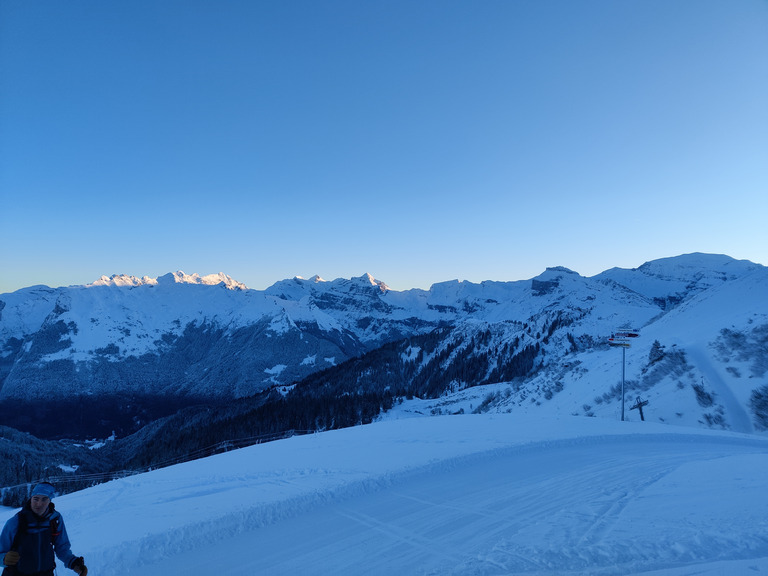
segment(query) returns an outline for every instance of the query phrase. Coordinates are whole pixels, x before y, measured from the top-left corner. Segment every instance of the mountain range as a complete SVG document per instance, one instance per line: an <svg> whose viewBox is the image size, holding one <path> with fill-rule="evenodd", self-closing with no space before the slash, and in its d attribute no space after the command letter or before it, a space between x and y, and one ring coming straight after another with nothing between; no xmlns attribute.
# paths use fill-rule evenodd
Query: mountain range
<svg viewBox="0 0 768 576"><path fill-rule="evenodd" d="M269 393L286 399L300 390L337 397L371 394L397 401L407 398L448 399L476 386L494 386L478 409L511 412L543 409L588 416L636 418L640 411L630 411L640 398L648 402L644 417L657 421L757 433L768 429L768 267L722 255L696 253L647 262L636 269L613 268L590 278L557 266L527 281L474 283L454 280L435 284L428 290L394 291L368 274L350 279L295 278L279 281L265 290L252 290L224 274L201 276L178 272L155 278L114 275L86 285L54 288L35 286L0 295L0 406L4 425L53 439L132 434L150 423L191 406L235 403ZM611 342L610 337L628 329L639 337Z"/></svg>

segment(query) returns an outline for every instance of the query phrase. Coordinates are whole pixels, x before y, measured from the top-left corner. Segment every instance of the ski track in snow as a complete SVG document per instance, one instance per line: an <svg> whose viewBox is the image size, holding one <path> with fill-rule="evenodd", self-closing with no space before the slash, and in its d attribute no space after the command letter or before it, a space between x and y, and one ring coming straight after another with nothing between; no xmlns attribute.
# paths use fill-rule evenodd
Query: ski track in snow
<svg viewBox="0 0 768 576"><path fill-rule="evenodd" d="M265 574L446 574L515 574L564 573L625 574L639 566L662 567L671 561L705 557L709 550L733 546L732 536L701 541L695 525L669 525L662 510L638 505L646 493L678 468L680 462L701 461L714 468L728 463L713 461L742 451L731 446L703 445L691 453L687 447L658 448L655 440L629 442L633 449L647 452L640 459L622 443L600 443L576 450L567 444L540 451L501 450L446 465L442 471L431 470L394 481L391 487L323 505L307 513L238 536L216 546L217 556L236 557L238 549L248 549L254 561L246 567L226 565L226 574L251 574L253 569ZM216 566L201 566L210 552L203 549L141 568L139 574L172 574L175 566L191 561L204 573ZM636 533L622 526L656 514L663 516L656 526L665 526L640 547L635 546ZM742 546L758 544L768 555L768 540L752 534Z"/></svg>
<svg viewBox="0 0 768 576"><path fill-rule="evenodd" d="M723 432L695 431L651 424L606 422L582 418L546 421L539 418L465 415L400 420L269 443L109 483L57 499L77 554L85 555L92 573L100 576L245 575L465 575L607 575L652 573L661 576L735 574L745 567L752 573L768 573L768 440Z"/></svg>
<svg viewBox="0 0 768 576"><path fill-rule="evenodd" d="M748 433L754 433L754 428L752 422L743 405L738 401L730 387L724 381L713 365L710 355L698 345L690 345L685 349L690 355L695 365L704 376L706 381L712 388L716 395L716 402L722 405L726 410L726 417L729 421L730 429L735 432Z"/></svg>

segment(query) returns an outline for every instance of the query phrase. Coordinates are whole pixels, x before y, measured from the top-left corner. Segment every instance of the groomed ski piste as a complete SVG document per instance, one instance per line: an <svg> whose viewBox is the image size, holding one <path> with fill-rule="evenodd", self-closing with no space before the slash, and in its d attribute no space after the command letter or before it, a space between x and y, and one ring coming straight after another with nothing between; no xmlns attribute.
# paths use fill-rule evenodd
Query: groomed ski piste
<svg viewBox="0 0 768 576"><path fill-rule="evenodd" d="M289 438L121 479L57 498L76 554L85 556L91 576L248 575L582 575L642 574L654 576L768 574L768 437L657 424L569 416L544 418L533 415L473 414L406 418L407 411L396 411L374 424ZM15 511L2 508L3 522ZM59 564L58 575L71 573Z"/></svg>

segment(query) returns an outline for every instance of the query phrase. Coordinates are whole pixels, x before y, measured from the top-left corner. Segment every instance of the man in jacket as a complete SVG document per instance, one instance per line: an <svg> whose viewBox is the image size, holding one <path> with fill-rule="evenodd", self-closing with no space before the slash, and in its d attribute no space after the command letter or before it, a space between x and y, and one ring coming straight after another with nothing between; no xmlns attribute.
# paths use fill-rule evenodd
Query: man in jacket
<svg viewBox="0 0 768 576"><path fill-rule="evenodd" d="M4 569L3 576L53 576L56 565L54 555L67 567L73 569L79 576L87 576L88 571L82 557L77 557L70 551L70 543L62 517L51 501L55 494L55 488L49 483L40 483L33 488L30 500L26 502L21 510L7 521L0 535L0 552L3 556Z"/></svg>

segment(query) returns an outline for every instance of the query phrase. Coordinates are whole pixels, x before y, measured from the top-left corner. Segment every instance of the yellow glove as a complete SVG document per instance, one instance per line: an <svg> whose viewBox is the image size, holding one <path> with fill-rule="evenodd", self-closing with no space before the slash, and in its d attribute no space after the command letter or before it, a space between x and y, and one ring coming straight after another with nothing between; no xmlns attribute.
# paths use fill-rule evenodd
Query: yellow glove
<svg viewBox="0 0 768 576"><path fill-rule="evenodd" d="M5 554L3 561L5 565L10 566L15 566L19 562L20 556L17 551L10 551Z"/></svg>

